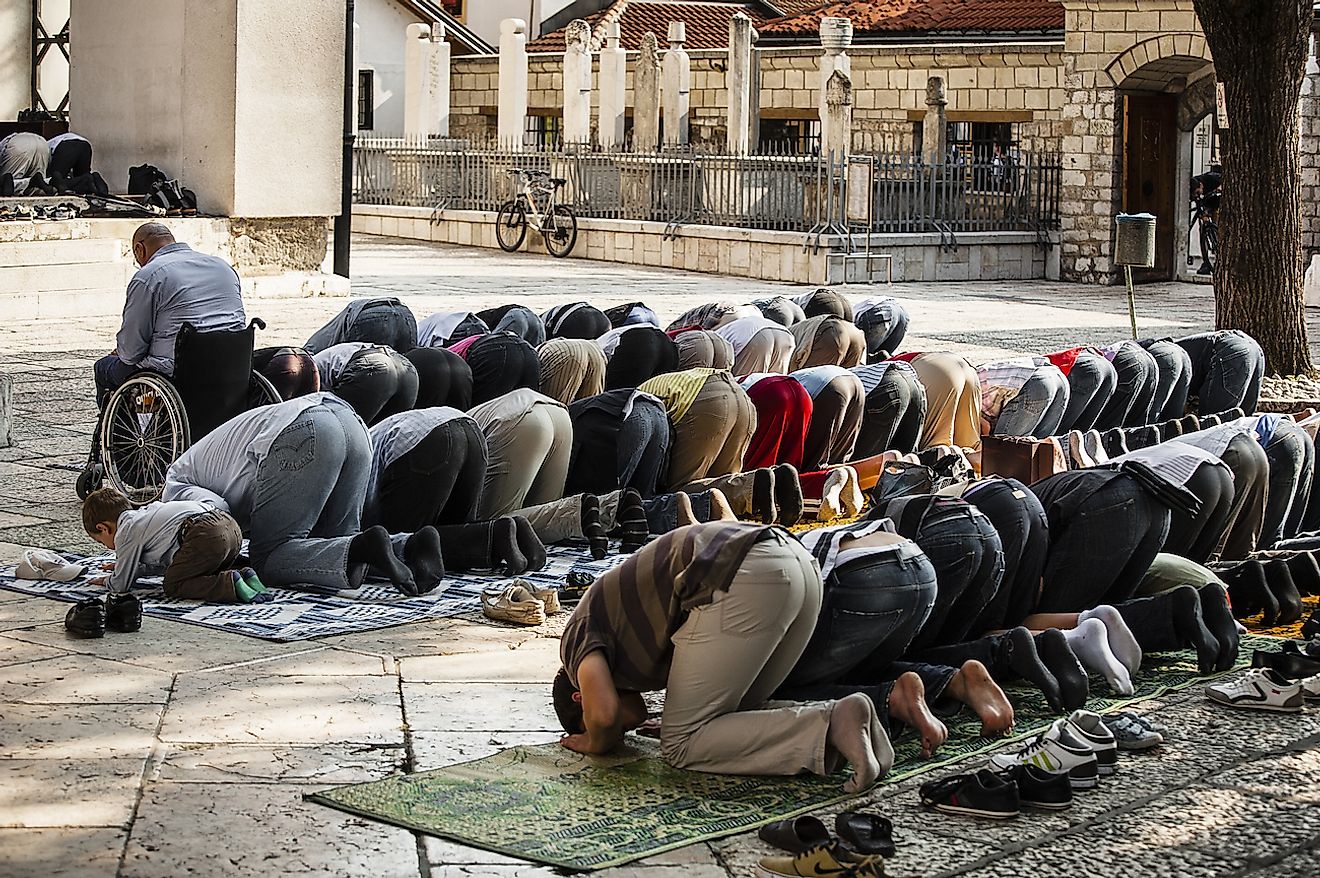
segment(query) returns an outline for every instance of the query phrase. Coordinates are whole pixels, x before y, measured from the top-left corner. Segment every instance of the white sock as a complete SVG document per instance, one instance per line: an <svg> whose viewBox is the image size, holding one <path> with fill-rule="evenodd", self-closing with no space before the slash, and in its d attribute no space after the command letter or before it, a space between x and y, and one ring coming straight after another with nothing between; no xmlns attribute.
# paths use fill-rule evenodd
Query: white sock
<svg viewBox="0 0 1320 878"><path fill-rule="evenodd" d="M1092 618L1100 620L1106 627L1108 644L1111 651L1132 675L1139 670L1143 655L1141 648L1117 609L1109 605L1101 605L1079 614L1079 622Z"/></svg>
<svg viewBox="0 0 1320 878"><path fill-rule="evenodd" d="M819 510L817 514L817 521L829 521L842 517L844 512L843 508L842 493L847 486L848 478L846 471L841 468L831 470L823 486Z"/></svg>
<svg viewBox="0 0 1320 878"><path fill-rule="evenodd" d="M1098 619L1092 618L1078 623L1076 628L1064 631L1065 637L1076 656L1086 670L1104 677L1113 691L1124 696L1132 695L1134 691L1130 676L1126 668L1117 658L1108 646L1106 626Z"/></svg>
<svg viewBox="0 0 1320 878"><path fill-rule="evenodd" d="M851 467L846 466L842 468L847 475L847 484L841 493L841 501L845 514L849 517L856 517L861 511L865 503L865 499L860 487L860 479L855 469Z"/></svg>

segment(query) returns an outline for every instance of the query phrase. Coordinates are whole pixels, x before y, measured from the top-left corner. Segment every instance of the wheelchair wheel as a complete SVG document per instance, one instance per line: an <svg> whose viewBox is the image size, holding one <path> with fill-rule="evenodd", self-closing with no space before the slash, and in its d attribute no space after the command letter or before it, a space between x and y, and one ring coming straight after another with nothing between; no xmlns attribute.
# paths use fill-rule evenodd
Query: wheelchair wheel
<svg viewBox="0 0 1320 878"><path fill-rule="evenodd" d="M254 370L251 375L248 393L248 410L278 403L283 401L279 393L270 381L262 374Z"/></svg>
<svg viewBox="0 0 1320 878"><path fill-rule="evenodd" d="M79 499L84 500L94 491L102 486L104 475L102 466L98 464L89 464L79 475L76 481L75 489Z"/></svg>
<svg viewBox="0 0 1320 878"><path fill-rule="evenodd" d="M142 373L132 377L112 393L107 403L102 425L101 444L106 482L124 494L135 505L144 505L158 499L163 489L167 468L190 446L190 431L183 401L171 383L160 375Z"/></svg>

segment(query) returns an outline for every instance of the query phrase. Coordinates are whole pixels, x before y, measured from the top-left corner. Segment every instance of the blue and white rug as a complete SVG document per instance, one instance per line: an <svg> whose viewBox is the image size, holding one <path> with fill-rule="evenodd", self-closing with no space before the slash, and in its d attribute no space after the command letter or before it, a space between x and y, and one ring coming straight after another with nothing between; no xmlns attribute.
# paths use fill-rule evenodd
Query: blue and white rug
<svg viewBox="0 0 1320 878"><path fill-rule="evenodd" d="M269 588L273 600L262 604L221 604L170 598L164 594L160 578L142 577L132 590L142 600L145 615L276 641L295 641L378 629L409 623L480 614L482 591L510 580L510 576L462 574L449 574L436 590L416 598L402 595L390 585L370 583L355 591L322 594L279 588ZM28 595L68 602L105 597L106 587L88 582L101 574L100 563L114 557L85 558L69 555L70 560L87 564L88 570L80 579L65 583L17 578L14 567L0 568L0 588ZM584 544L547 546L548 562L545 569L519 577L547 587L561 587L572 570L594 577L623 561L628 556L612 554L600 562L593 561Z"/></svg>

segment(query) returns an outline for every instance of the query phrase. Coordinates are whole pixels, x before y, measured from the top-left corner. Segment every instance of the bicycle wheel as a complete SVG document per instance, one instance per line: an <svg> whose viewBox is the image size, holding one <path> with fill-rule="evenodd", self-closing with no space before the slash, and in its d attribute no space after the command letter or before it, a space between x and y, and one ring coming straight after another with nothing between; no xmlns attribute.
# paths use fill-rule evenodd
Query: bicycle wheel
<svg viewBox="0 0 1320 878"><path fill-rule="evenodd" d="M569 255L575 245L578 234L578 229L576 217L571 208L566 205L556 205L543 224L542 233L547 251L553 256L561 258Z"/></svg>
<svg viewBox="0 0 1320 878"><path fill-rule="evenodd" d="M525 208L517 200L509 200L500 206L496 219L496 235L499 246L507 252L516 252L524 242L527 232L527 221Z"/></svg>

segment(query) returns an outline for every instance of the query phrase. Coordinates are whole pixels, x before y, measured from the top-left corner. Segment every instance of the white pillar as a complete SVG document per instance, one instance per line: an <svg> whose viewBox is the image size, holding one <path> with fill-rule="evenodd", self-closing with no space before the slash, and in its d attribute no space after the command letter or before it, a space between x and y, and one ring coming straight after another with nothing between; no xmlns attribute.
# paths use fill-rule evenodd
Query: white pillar
<svg viewBox="0 0 1320 878"><path fill-rule="evenodd" d="M431 31L429 25L418 23L409 24L406 30L404 57L405 66L404 99L404 137L424 139L430 131L430 71Z"/></svg>
<svg viewBox="0 0 1320 878"><path fill-rule="evenodd" d="M527 98L528 84L528 60L526 48L526 21L511 18L502 20L499 47L498 99L498 116L497 133L500 146L521 148L525 141L528 104Z"/></svg>
<svg viewBox="0 0 1320 878"><path fill-rule="evenodd" d="M750 151L750 136L752 97L751 91L754 78L751 68L752 58L752 47L756 34L750 19L740 11L732 17L729 27L729 58L726 77L728 88L728 150L735 155L745 155Z"/></svg>
<svg viewBox="0 0 1320 878"><path fill-rule="evenodd" d="M565 31L566 47L563 63L563 140L565 144L585 144L590 142L592 68L591 39L591 27L585 20L577 19L569 23Z"/></svg>
<svg viewBox="0 0 1320 878"><path fill-rule="evenodd" d="M928 77L926 93L927 109L923 124L922 153L928 163L937 164L945 160L947 149L947 99L944 78L937 76Z"/></svg>
<svg viewBox="0 0 1320 878"><path fill-rule="evenodd" d="M821 144L822 154L840 159L851 151L852 115L852 87L850 78L845 72L836 69L831 75L824 88L826 100L826 113L822 121Z"/></svg>
<svg viewBox="0 0 1320 878"><path fill-rule="evenodd" d="M352 115L352 130L355 136L360 132L358 123L359 117L357 110L360 100L360 73L361 69L359 57L360 53L359 49L361 38L360 26L355 22L353 26L353 66L354 74L352 82L354 111Z"/></svg>
<svg viewBox="0 0 1320 878"><path fill-rule="evenodd" d="M668 29L669 48L663 57L662 67L664 115L664 142L668 145L683 145L689 143L689 118L691 83L691 60L683 45L685 41L685 22L670 22Z"/></svg>
<svg viewBox="0 0 1320 878"><path fill-rule="evenodd" d="M819 104L822 127L825 123L827 110L826 95L826 87L832 75L836 70L845 74L851 83L851 63L846 51L853 41L853 25L850 19L842 17L826 17L821 20L819 34L823 52L820 64L820 93Z"/></svg>
<svg viewBox="0 0 1320 878"><path fill-rule="evenodd" d="M450 132L450 101L452 46L445 39L445 28L443 24L437 24L432 32L429 56L429 103L430 133L440 137L448 137Z"/></svg>
<svg viewBox="0 0 1320 878"><path fill-rule="evenodd" d="M620 47L620 28L617 21L610 21L605 25L606 47L600 51L599 70L599 100L598 135L602 147L609 148L622 146L625 136L625 127L627 59L625 50Z"/></svg>
<svg viewBox="0 0 1320 878"><path fill-rule="evenodd" d="M634 151L647 152L657 150L659 143L660 115L660 60L656 36L649 31L643 34L635 75L634 88L634 118L633 141Z"/></svg>

